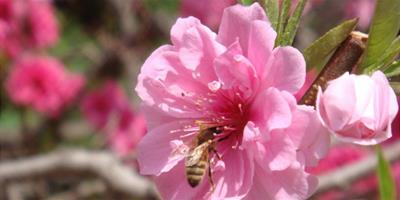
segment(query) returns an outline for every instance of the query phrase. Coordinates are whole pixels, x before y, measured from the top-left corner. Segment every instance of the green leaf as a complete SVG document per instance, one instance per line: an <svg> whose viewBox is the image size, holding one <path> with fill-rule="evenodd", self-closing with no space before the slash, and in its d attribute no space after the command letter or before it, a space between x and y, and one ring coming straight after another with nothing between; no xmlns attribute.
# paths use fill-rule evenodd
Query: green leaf
<svg viewBox="0 0 400 200"><path fill-rule="evenodd" d="M400 29L400 0L378 0L376 7L375 12L370 30L366 51L362 61L361 68L365 72L369 73L366 68L372 65L378 61L395 38Z"/></svg>
<svg viewBox="0 0 400 200"><path fill-rule="evenodd" d="M387 77L392 77L400 75L400 61L396 61L394 62L390 65L383 71Z"/></svg>
<svg viewBox="0 0 400 200"><path fill-rule="evenodd" d="M365 71L370 72L377 71L375 70L380 70L385 71L387 67L393 63L393 62L397 57L400 53L400 37L399 37L395 39L391 44L385 51L383 55L381 56L377 62L367 67Z"/></svg>
<svg viewBox="0 0 400 200"><path fill-rule="evenodd" d="M297 5L295 10L293 14L289 19L286 27L285 28L283 36L283 40L281 44L282 46L287 45L292 45L294 39L299 25L300 19L302 15L304 8L307 2L307 0L300 0Z"/></svg>
<svg viewBox="0 0 400 200"><path fill-rule="evenodd" d="M308 47L304 51L304 55L307 65L308 70L315 67L318 73L321 69L323 63L330 54L346 39L356 26L358 21L357 19L352 19L344 22L334 28L330 30L321 37L315 41Z"/></svg>
<svg viewBox="0 0 400 200"><path fill-rule="evenodd" d="M393 177L391 174L390 165L385 159L381 149L378 145L376 149L376 150L378 161L377 171L377 175L379 180L379 185L380 199L383 200L396 200L395 183Z"/></svg>
<svg viewBox="0 0 400 200"><path fill-rule="evenodd" d="M280 46L282 42L283 38L284 31L287 23L288 18L291 5L291 0L283 0L282 5L282 9L281 7L280 14L278 19L277 30L277 38L275 42L275 46Z"/></svg>
<svg viewBox="0 0 400 200"><path fill-rule="evenodd" d="M252 4L253 0L241 0L241 3L244 5L248 5Z"/></svg>
<svg viewBox="0 0 400 200"><path fill-rule="evenodd" d="M276 0L265 0L265 9L272 26L275 30L277 30L277 26L279 17L279 8L278 1Z"/></svg>

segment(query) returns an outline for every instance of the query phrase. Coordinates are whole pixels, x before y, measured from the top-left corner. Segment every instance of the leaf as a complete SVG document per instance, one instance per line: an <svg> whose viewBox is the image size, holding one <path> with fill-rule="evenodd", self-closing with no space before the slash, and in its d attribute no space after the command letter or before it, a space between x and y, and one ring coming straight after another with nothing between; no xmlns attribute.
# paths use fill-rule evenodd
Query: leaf
<svg viewBox="0 0 400 200"><path fill-rule="evenodd" d="M383 71L387 77L392 77L400 75L400 61L396 61L394 62L390 65Z"/></svg>
<svg viewBox="0 0 400 200"><path fill-rule="evenodd" d="M390 166L388 162L385 159L381 149L378 145L376 149L376 150L378 162L377 170L377 174L379 182L379 187L380 199L383 200L396 200L395 183L393 177L391 174Z"/></svg>
<svg viewBox="0 0 400 200"><path fill-rule="evenodd" d="M278 19L277 30L277 38L275 42L275 46L280 46L283 38L283 34L287 23L288 18L291 5L291 0L283 0L282 5L282 9L281 7L280 14Z"/></svg>
<svg viewBox="0 0 400 200"><path fill-rule="evenodd" d="M381 56L377 62L367 67L365 71L370 72L377 71L375 70L380 70L385 71L387 67L393 63L393 62L397 57L400 53L400 36L394 40L391 44L385 51L383 55Z"/></svg>
<svg viewBox="0 0 400 200"><path fill-rule="evenodd" d="M321 70L323 61L327 59L325 58L344 41L356 26L358 21L357 19L352 19L344 22L334 28L330 30L314 42L308 47L304 51L304 55L307 65L308 70L315 67L318 73Z"/></svg>
<svg viewBox="0 0 400 200"><path fill-rule="evenodd" d="M287 45L292 45L294 39L299 25L300 19L302 15L304 8L307 2L307 0L300 0L297 5L295 10L293 14L289 19L286 27L285 28L283 37L282 46Z"/></svg>
<svg viewBox="0 0 400 200"><path fill-rule="evenodd" d="M244 5L248 5L252 4L253 0L241 0L242 4Z"/></svg>
<svg viewBox="0 0 400 200"><path fill-rule="evenodd" d="M400 0L378 0L376 7L375 12L370 30L369 37L365 54L363 58L361 66L361 70L365 71L368 66L372 65L378 61L380 57L384 54L385 50L389 47L400 29Z"/></svg>
<svg viewBox="0 0 400 200"><path fill-rule="evenodd" d="M278 1L276 0L265 0L265 9L272 26L275 30L277 30L277 26L279 17L279 8Z"/></svg>

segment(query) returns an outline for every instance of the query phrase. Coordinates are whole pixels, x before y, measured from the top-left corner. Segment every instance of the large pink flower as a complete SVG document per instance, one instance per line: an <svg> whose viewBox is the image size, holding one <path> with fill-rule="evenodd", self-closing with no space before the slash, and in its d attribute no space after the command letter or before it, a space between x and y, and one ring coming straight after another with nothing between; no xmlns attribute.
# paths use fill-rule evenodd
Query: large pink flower
<svg viewBox="0 0 400 200"><path fill-rule="evenodd" d="M377 71L370 77L363 75L357 75L346 73L340 77L328 83L327 89L323 92L319 90L316 104L319 116L326 127L339 138L346 141L364 145L370 145L379 143L391 137L391 124L397 114L398 108L397 100L394 91L390 86L383 72Z"/></svg>
<svg viewBox="0 0 400 200"><path fill-rule="evenodd" d="M172 45L165 45L155 50L142 67L136 91L144 102L144 113L147 119L148 133L138 145L138 159L141 174L153 175L158 188L164 199L306 199L316 186L316 179L304 171L305 166L314 165L326 152L329 140L328 136L320 124L312 107L297 106L293 94L297 92L304 82L305 76L305 61L300 52L292 47L283 47L273 48L276 34L271 27L262 7L256 3L248 7L237 5L227 8L224 12L218 35L200 23L198 19L192 17L178 19L171 31ZM201 129L198 125L221 127L221 133L214 135L216 150L221 157L220 161L215 154L211 153L210 162L211 172L216 187L212 192L207 174L197 187L192 188L185 177L184 160L193 144L192 142Z"/></svg>
<svg viewBox="0 0 400 200"><path fill-rule="evenodd" d="M83 85L84 80L81 76L69 73L59 61L53 58L47 57L27 57L17 61L6 81L6 89L12 101L13 101L17 104L25 106L31 106L38 111L43 113L51 117L57 117L60 113L61 109L72 100Z"/></svg>

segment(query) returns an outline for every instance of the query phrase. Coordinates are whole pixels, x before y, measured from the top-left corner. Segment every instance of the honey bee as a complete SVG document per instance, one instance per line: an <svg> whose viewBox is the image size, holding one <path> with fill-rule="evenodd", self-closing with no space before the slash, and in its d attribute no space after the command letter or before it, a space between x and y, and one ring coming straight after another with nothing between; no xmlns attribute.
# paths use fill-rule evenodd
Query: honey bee
<svg viewBox="0 0 400 200"><path fill-rule="evenodd" d="M200 130L196 138L192 141L194 147L190 149L190 150L186 157L185 162L185 167L187 180L191 187L196 187L200 183L204 176L206 169L208 169L209 180L211 184L212 188L214 188L214 184L212 179L212 175L210 165L210 155L213 151L217 157L220 158L215 149L216 141L214 141L214 135L222 133L223 127L219 126L213 127L206 127L200 126Z"/></svg>

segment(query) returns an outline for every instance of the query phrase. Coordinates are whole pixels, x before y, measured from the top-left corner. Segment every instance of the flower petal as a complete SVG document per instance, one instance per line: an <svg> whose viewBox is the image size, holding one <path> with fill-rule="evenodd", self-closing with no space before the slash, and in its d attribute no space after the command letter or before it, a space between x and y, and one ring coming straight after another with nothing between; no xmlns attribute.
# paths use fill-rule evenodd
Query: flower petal
<svg viewBox="0 0 400 200"><path fill-rule="evenodd" d="M265 153L258 158L258 163L263 165L267 169L272 171L279 170L283 170L289 167L296 159L296 148L292 142L290 138L280 131L271 134L271 138L265 143L263 145L265 149Z"/></svg>
<svg viewBox="0 0 400 200"><path fill-rule="evenodd" d="M235 89L240 86L243 92L251 91L255 88L257 78L255 72L254 68L250 62L242 55L242 51L238 42L235 42L229 47L227 51L216 59L214 64L215 70L220 81L223 83L222 88L225 89Z"/></svg>
<svg viewBox="0 0 400 200"><path fill-rule="evenodd" d="M247 54L248 59L251 61L255 68L259 77L264 77L267 61L268 61L273 49L276 37L276 33L268 22L263 21L259 20L255 20L257 21L252 22L250 30L249 39L248 49Z"/></svg>
<svg viewBox="0 0 400 200"><path fill-rule="evenodd" d="M255 170L253 186L249 194L245 199L249 200L260 199L292 200L306 199L315 189L316 185L316 178L305 173L301 166L295 163L293 165L285 170L281 171L276 171L272 172L266 171L258 164L255 165Z"/></svg>
<svg viewBox="0 0 400 200"><path fill-rule="evenodd" d="M181 160L185 157L185 152L189 148L185 145L184 145L180 137L183 134L181 130L183 129L184 124L187 124L191 122L178 121L174 121L166 124L161 125L154 129L149 131L140 142L138 145L137 159L140 167L140 173L144 175L159 175L164 172L168 172L172 168Z"/></svg>
<svg viewBox="0 0 400 200"><path fill-rule="evenodd" d="M342 129L351 118L355 107L355 90L354 83L347 72L345 74L338 78L328 83L328 87L323 94L319 90L319 94L317 100L317 110L320 117L329 128L334 131ZM336 84L336 87L329 87L329 84ZM339 94L347 94L345 95L337 95Z"/></svg>
<svg viewBox="0 0 400 200"><path fill-rule="evenodd" d="M261 130L261 132L267 133L273 129L288 128L292 121L291 110L290 106L286 99L278 89L270 87L266 90L261 92L254 101L251 110L252 115L250 121L253 121Z"/></svg>
<svg viewBox="0 0 400 200"><path fill-rule="evenodd" d="M189 185L185 175L185 171L184 162L182 161L167 173L164 173L159 176L153 178L161 195L165 200L174 200L199 199L203 199L205 194L210 190L210 186L207 180L207 177L205 176L203 181L197 187L193 188Z"/></svg>
<svg viewBox="0 0 400 200"><path fill-rule="evenodd" d="M263 87L274 87L280 90L285 90L293 94L295 94L303 85L305 80L306 72L305 67L306 67L304 58L300 52L296 49L292 47L279 47L274 49L267 64L266 69L265 75L262 80L264 80Z"/></svg>
<svg viewBox="0 0 400 200"><path fill-rule="evenodd" d="M328 152L330 144L330 140L329 133L327 129L323 127L319 120L315 111L312 107L308 106L299 106L297 110L293 112L293 122L291 126L287 129L285 131L289 136L297 148L297 152L305 159L305 166L314 166L318 164L318 160L324 157Z"/></svg>
<svg viewBox="0 0 400 200"><path fill-rule="evenodd" d="M211 70L214 60L217 56L221 54L225 51L225 47L220 44L216 41L216 34L211 31L210 29L203 25L197 25L186 30L182 37L182 43L179 49L179 56L180 60L185 67L194 73L194 78L197 79L203 83L207 83L217 79L213 70Z"/></svg>
<svg viewBox="0 0 400 200"><path fill-rule="evenodd" d="M179 47L183 44L183 36L186 32L189 29L196 26L201 25L201 21L194 17L188 17L186 18L178 18L175 24L172 26L170 34L171 36L171 40L173 45Z"/></svg>
<svg viewBox="0 0 400 200"><path fill-rule="evenodd" d="M252 182L254 170L253 161L251 157L247 153L247 151L239 149L232 149L222 156L225 163L225 171L217 171L214 173L216 178L215 187L215 191L211 194L210 199L216 199L214 200L225 199L239 199L245 196L249 191L252 185Z"/></svg>
<svg viewBox="0 0 400 200"><path fill-rule="evenodd" d="M262 7L258 3L254 3L250 6L243 6L238 4L234 6L229 7L225 9L222 18L217 39L219 41L225 46L229 46L233 43L239 38L240 45L245 52L244 55L247 55L248 44L249 42L249 37L252 21L256 20L260 20L268 22L268 20Z"/></svg>

